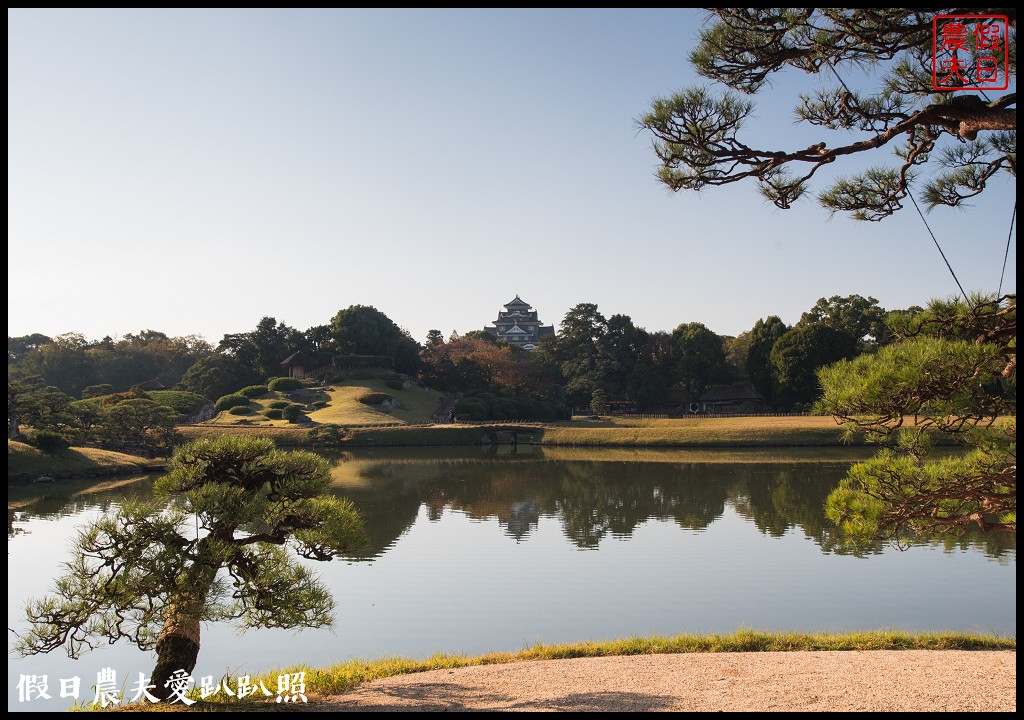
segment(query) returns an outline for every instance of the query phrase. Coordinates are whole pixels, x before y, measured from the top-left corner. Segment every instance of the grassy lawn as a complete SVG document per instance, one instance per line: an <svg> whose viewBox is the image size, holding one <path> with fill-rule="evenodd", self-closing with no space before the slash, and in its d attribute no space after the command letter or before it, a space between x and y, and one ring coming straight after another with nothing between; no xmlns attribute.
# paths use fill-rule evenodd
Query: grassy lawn
<svg viewBox="0 0 1024 720"><path fill-rule="evenodd" d="M275 425L268 421L265 425L204 423L198 425L178 427L178 430L184 441L189 441L204 438L213 438L229 435L252 437L263 437L273 439L278 445L287 446L301 446L311 444L308 435L310 426L303 426L283 424Z"/></svg>
<svg viewBox="0 0 1024 720"><path fill-rule="evenodd" d="M682 420L668 419L625 421L608 418L597 420L577 419L570 423L555 423L512 425L496 421L492 424L459 424L411 427L365 428L352 431L346 444L357 445L372 444L377 446L398 445L477 444L490 432L514 429L520 433L520 442L534 441L544 446L604 447L755 447L842 446L839 429L831 418L815 417L741 417L737 418L692 419Z"/></svg>
<svg viewBox="0 0 1024 720"><path fill-rule="evenodd" d="M365 428L352 431L348 444L361 445L478 444L485 435L496 430L517 429L522 442L530 441L524 434L545 446L596 447L811 447L842 447L839 428L830 417L799 416L795 417L752 417L693 419L656 419L634 420L614 418L589 419L577 418L573 422L513 425L496 421L492 424L457 424L416 427Z"/></svg>
<svg viewBox="0 0 1024 720"><path fill-rule="evenodd" d="M439 394L416 387L400 391L387 388L383 381L370 380L332 386L324 391L311 389L310 399L322 392L329 406L314 411L310 406L308 416L317 423L333 423L347 428L347 436L342 445L384 447L389 446L478 445L497 433L499 442L508 442L510 430L517 432L520 443L532 442L551 448L639 448L749 448L802 447L863 448L870 445L857 435L849 445L842 440L840 427L829 416L776 416L706 418L650 419L576 417L572 422L457 424L432 425L428 424ZM282 444L308 444L307 426L288 425L285 421L269 421L259 415L236 416L223 413L215 422L180 429L187 438L217 435L227 431L250 435L272 437ZM400 399L404 409L386 413L358 402L357 396L370 391L386 393ZM254 408L263 407L278 395L272 393L249 404ZM949 439L935 436L935 445L951 445Z"/></svg>
<svg viewBox="0 0 1024 720"><path fill-rule="evenodd" d="M285 392L270 392L251 400L247 407L250 412L244 415L234 415L229 412L220 412L216 418L203 425L222 427L284 428L290 426L286 420L266 418L265 413L273 402L286 401L304 405L306 415L315 423L329 423L346 426L376 426L421 424L430 422L438 404L440 393L414 385L400 390L389 388L383 378L349 380L322 388L312 384L297 391ZM390 412L359 402L358 398L370 392L384 393L396 399L401 405ZM325 407L317 408L312 403L326 403Z"/></svg>
<svg viewBox="0 0 1024 720"><path fill-rule="evenodd" d="M497 422L486 424L411 425L397 423L387 414L375 424L364 420L372 415L344 415L339 412L332 415L330 407L310 415L320 422L333 422L348 427L348 436L341 445L365 446L476 445L486 441L488 435L499 434L499 442L507 442L509 430L518 432L520 442L534 442L546 447L609 448L729 448L816 447L848 448L869 446L861 437L849 445L842 441L839 428L831 418L813 416L630 420L615 418L577 418L572 423L514 424ZM185 437L213 436L228 431L249 435L272 437L282 444L304 444L306 430L299 426L213 423L181 429ZM363 419L358 423L343 422L344 417ZM950 444L941 438L935 438L936 445Z"/></svg>
<svg viewBox="0 0 1024 720"><path fill-rule="evenodd" d="M600 446L605 445L705 447L716 446L840 446L840 429L831 417L811 416L788 416L784 417L751 417L651 419L605 418L594 420L578 418L569 423L543 429L542 444Z"/></svg>
<svg viewBox="0 0 1024 720"><path fill-rule="evenodd" d="M824 460L839 462L857 462L869 458L876 452L876 448L867 446L801 447L784 448L777 446L714 448L692 447L606 447L582 445L567 446L547 445L540 450L543 460L599 462L707 463L759 463L819 463Z"/></svg>
<svg viewBox="0 0 1024 720"><path fill-rule="evenodd" d="M382 378L364 380L352 380L328 386L327 391L329 406L307 414L315 422L349 426L358 425L421 424L430 423L438 405L440 393L413 385L406 389L398 390L388 387ZM359 397L370 392L378 392L393 396L401 405L391 412L384 412L377 406L366 405L358 401Z"/></svg>
<svg viewBox="0 0 1024 720"><path fill-rule="evenodd" d="M535 442L546 447L654 447L697 448L844 447L869 445L860 435L849 444L842 441L840 429L830 416L762 416L756 417L655 419L631 419L604 417L594 420L578 416L571 422L509 424L496 421L490 424L440 425L425 427L396 427L354 430L346 443L353 445L409 445L478 444L485 435L496 431L517 430L521 442ZM938 436L934 438L935 445L950 445L948 440Z"/></svg>
<svg viewBox="0 0 1024 720"><path fill-rule="evenodd" d="M456 445L479 445L492 429L497 426L444 424L424 426L401 426L370 428L368 427L352 429L348 438L344 444L358 446L369 445L382 447L387 446Z"/></svg>
<svg viewBox="0 0 1024 720"><path fill-rule="evenodd" d="M142 472L151 467L158 466L159 462L131 455L91 448L71 448L54 454L46 455L27 444L8 440L8 479L20 477L31 478L41 475L83 475L135 470Z"/></svg>

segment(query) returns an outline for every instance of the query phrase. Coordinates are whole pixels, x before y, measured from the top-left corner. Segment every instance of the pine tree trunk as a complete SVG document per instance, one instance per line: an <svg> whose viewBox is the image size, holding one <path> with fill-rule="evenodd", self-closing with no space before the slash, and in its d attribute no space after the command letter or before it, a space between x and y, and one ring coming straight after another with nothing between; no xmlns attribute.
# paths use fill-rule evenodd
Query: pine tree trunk
<svg viewBox="0 0 1024 720"><path fill-rule="evenodd" d="M168 686L168 682L175 671L183 670L190 675L195 668L200 647L200 624L196 614L183 612L177 613L172 606L171 613L166 621L156 644L157 662L152 674L151 683L156 687L150 692L160 700L167 700L173 696L173 689Z"/></svg>

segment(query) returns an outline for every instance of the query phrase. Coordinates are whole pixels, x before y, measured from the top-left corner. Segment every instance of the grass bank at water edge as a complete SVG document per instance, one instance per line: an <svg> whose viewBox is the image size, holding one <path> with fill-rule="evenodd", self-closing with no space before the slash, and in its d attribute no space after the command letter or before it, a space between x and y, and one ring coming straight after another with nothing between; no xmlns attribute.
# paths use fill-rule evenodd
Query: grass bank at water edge
<svg viewBox="0 0 1024 720"><path fill-rule="evenodd" d="M316 710L317 699L343 693L363 683L393 676L434 670L529 661L613 656L688 653L829 651L902 650L1016 650L1016 638L960 633L913 633L881 631L832 634L777 633L741 630L729 635L692 635L631 637L613 640L549 645L538 644L517 652L498 652L475 656L439 654L423 659L392 657L369 660L354 660L327 667L294 666L277 669L252 678L253 685L262 681L267 688L276 687L280 675L304 672L310 709ZM241 700L218 693L210 704L229 709L261 711L281 709L261 696ZM128 709L151 710L153 706L136 706ZM225 678L233 685L236 678Z"/></svg>
<svg viewBox="0 0 1024 720"><path fill-rule="evenodd" d="M33 447L24 443L8 440L8 481L31 480L43 475L58 478L81 476L83 477L133 472L144 472L162 467L164 463L131 455L92 448L71 448L50 454L45 454Z"/></svg>

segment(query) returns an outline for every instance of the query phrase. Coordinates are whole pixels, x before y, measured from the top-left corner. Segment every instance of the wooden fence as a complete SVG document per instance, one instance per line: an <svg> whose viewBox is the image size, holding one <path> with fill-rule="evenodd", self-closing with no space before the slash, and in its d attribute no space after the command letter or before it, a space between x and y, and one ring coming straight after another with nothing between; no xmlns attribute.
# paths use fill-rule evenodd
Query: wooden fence
<svg viewBox="0 0 1024 720"><path fill-rule="evenodd" d="M189 415L182 415L175 419L175 425L192 425L201 423L209 420L216 416L217 411L213 404L208 403L201 408L195 414Z"/></svg>

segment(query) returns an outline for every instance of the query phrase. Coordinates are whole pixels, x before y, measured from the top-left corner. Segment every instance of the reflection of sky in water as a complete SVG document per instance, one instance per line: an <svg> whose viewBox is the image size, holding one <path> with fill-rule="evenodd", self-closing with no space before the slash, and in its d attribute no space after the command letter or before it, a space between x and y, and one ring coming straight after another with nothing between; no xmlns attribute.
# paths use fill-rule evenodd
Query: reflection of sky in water
<svg viewBox="0 0 1024 720"><path fill-rule="evenodd" d="M541 463L524 456L498 458L445 449L446 462L429 453L348 454L335 470L338 492L352 496L371 523L378 550L368 560L311 563L338 601L335 631L257 631L238 637L226 626L205 627L196 676L264 670L296 663L322 664L394 654L419 657L441 651L470 653L519 649L534 643L609 639L636 634L727 633L740 629L826 631L881 629L978 631L1015 636L1015 543L977 545L972 542L923 544L902 553L883 546L862 557L841 553L820 515L820 499L827 490L815 477L841 475L841 466L803 463L708 463L672 458L672 465L587 459ZM57 698L60 677L82 677L81 699L90 701L97 671L110 664L118 671L118 683L131 688L139 671L151 673L154 657L123 643L71 660L58 653L8 661L10 710L65 709L71 702ZM18 533L9 538L9 627L21 631L24 599L47 592L76 528L99 510L77 508L71 516L59 516L59 503L47 503L44 518L31 502L23 504L26 521L8 522ZM53 702L17 703L19 674L48 674ZM81 500L103 502L118 496L114 493Z"/></svg>

